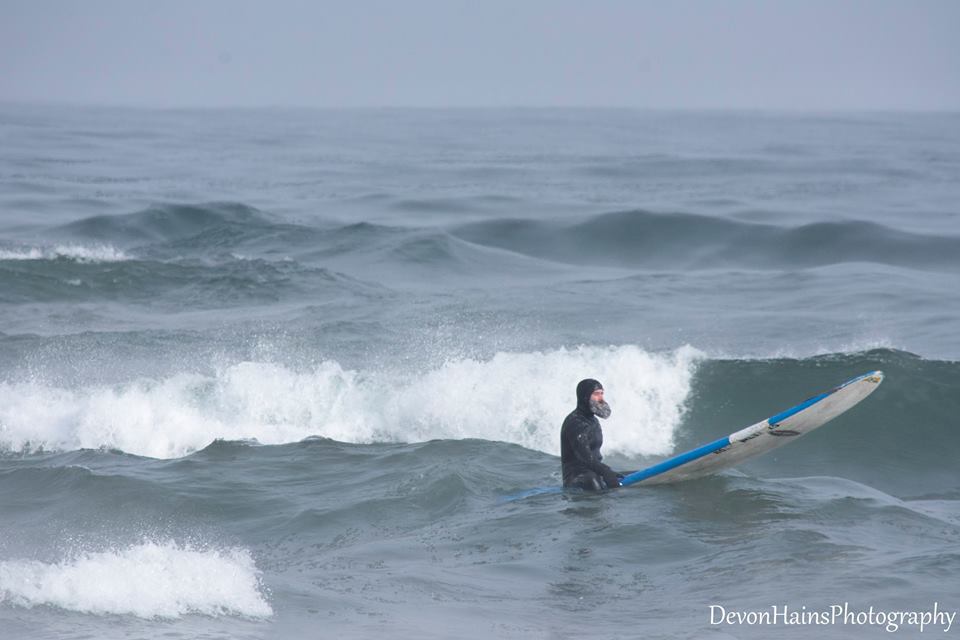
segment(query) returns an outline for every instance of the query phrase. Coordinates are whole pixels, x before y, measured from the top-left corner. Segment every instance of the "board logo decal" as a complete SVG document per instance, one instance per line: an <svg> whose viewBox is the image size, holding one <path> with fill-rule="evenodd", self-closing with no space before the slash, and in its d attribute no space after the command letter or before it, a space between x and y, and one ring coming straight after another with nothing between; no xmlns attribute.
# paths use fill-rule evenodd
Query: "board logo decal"
<svg viewBox="0 0 960 640"><path fill-rule="evenodd" d="M769 430L770 435L779 436L797 436L801 433L798 431L787 429L781 429L777 430Z"/></svg>

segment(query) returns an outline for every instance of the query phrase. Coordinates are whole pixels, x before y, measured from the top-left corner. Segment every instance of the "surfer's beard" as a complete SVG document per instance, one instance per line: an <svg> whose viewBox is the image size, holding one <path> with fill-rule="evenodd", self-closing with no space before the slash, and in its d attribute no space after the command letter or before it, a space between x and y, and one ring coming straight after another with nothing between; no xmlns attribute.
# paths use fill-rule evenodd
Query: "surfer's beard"
<svg viewBox="0 0 960 640"><path fill-rule="evenodd" d="M590 401L590 406L592 413L599 417L605 419L610 417L612 411L610 405L605 401L599 401L592 399Z"/></svg>

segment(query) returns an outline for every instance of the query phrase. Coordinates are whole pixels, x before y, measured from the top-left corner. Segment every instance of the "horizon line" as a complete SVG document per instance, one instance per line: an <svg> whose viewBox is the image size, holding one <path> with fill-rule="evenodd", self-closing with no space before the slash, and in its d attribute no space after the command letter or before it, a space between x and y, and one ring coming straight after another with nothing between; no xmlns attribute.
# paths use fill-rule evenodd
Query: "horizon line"
<svg viewBox="0 0 960 640"><path fill-rule="evenodd" d="M845 106L720 106L687 106L683 105L665 106L583 104L549 105L545 104L485 105L452 104L446 105L414 104L353 104L335 105L301 104L187 104L153 105L134 102L110 102L24 99L0 99L0 107L68 107L88 109L121 109L151 111L221 111L226 110L247 111L270 110L311 111L475 111L524 111L585 111L589 110L665 112L716 112L801 114L852 113L877 113L948 114L960 113L960 105L953 107L920 107L898 106L857 107Z"/></svg>

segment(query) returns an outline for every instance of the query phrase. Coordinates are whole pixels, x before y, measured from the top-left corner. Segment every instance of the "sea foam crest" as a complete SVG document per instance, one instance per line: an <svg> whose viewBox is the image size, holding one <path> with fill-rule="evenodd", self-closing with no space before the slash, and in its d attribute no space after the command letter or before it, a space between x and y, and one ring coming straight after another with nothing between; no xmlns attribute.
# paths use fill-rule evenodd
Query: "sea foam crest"
<svg viewBox="0 0 960 640"><path fill-rule="evenodd" d="M89 614L133 615L143 618L176 618L189 614L267 617L272 615L272 609L260 590L260 575L249 552L241 548L200 551L168 541L162 543L146 542L123 549L88 554L58 563L18 560L0 561L0 602L27 607L46 605Z"/></svg>
<svg viewBox="0 0 960 640"><path fill-rule="evenodd" d="M17 451L44 449L66 450L105 447L157 458L179 457L204 447L216 439L254 439L264 444L295 442L314 435L350 443L399 442L471 438L508 442L553 454L559 454L559 425L575 404L574 387L582 377L595 377L604 383L614 415L604 423L605 451L631 455L662 455L672 451L674 432L681 420L700 352L690 347L656 355L631 345L611 347L584 347L532 353L500 353L488 360L455 359L425 373L352 371L330 360L301 372L274 363L244 362L223 368L212 376L185 372L163 379L140 379L119 385L66 389L33 382L0 382L0 447Z"/></svg>
<svg viewBox="0 0 960 640"><path fill-rule="evenodd" d="M102 245L86 246L71 244L48 247L36 247L12 249L0 249L0 260L47 260L64 259L87 263L102 262L117 262L131 259L126 253L109 245Z"/></svg>

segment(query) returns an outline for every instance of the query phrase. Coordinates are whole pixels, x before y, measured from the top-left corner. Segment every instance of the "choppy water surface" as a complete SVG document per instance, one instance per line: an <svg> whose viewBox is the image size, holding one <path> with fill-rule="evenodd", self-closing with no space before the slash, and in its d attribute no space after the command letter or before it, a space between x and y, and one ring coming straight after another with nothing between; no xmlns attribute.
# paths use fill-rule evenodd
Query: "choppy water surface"
<svg viewBox="0 0 960 640"><path fill-rule="evenodd" d="M528 637L878 637L890 634L879 625L712 625L710 604L743 611L785 607L818 610L845 603L858 610L960 610L960 444L956 416L960 411L960 116L946 114L659 113L610 110L163 111L7 106L0 111L0 635L19 638ZM605 424L607 461L623 470L644 466L767 417L845 379L880 368L887 380L868 400L814 435L717 477L673 486L628 489L603 496L551 495L498 505L497 497L559 481L558 432L579 378L599 377L615 412Z"/></svg>

